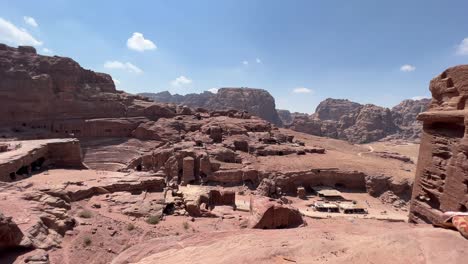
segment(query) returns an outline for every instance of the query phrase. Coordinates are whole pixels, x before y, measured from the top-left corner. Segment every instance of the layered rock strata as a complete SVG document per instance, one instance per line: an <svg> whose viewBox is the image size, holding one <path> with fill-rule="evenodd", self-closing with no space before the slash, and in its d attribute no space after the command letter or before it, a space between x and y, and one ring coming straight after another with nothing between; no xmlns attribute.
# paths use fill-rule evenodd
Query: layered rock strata
<svg viewBox="0 0 468 264"><path fill-rule="evenodd" d="M423 122L423 133L411 203L410 220L414 222L439 223L443 220L442 213L449 211L467 212L468 202L468 145L466 128L468 112L467 104L468 92L468 65L461 65L446 70L430 82L430 89L433 99L428 111L419 115L418 119Z"/></svg>

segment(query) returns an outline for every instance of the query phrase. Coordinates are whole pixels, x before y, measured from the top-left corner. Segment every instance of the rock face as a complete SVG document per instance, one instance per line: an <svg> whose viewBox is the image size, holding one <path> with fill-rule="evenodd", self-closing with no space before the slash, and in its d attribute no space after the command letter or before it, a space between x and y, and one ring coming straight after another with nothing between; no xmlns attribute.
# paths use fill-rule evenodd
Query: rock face
<svg viewBox="0 0 468 264"><path fill-rule="evenodd" d="M284 126L288 126L291 125L295 118L298 117L307 116L307 114L301 113L296 112L292 113L288 110L280 109L276 109L276 112L278 112L278 115L282 122Z"/></svg>
<svg viewBox="0 0 468 264"><path fill-rule="evenodd" d="M12 221L11 217L8 217L4 216L0 211L0 248L4 248L22 246L27 246L26 243L21 243L24 239L24 235L23 234L16 224L16 223Z"/></svg>
<svg viewBox="0 0 468 264"><path fill-rule="evenodd" d="M296 227L307 224L305 223L299 210L291 206L282 204L277 201L273 199L261 196L252 196L250 200L250 208L251 216L249 222L251 228L265 229L269 229L288 228Z"/></svg>
<svg viewBox="0 0 468 264"><path fill-rule="evenodd" d="M395 136L398 138L402 138L411 140L420 138L421 134L422 127L420 122L416 119L419 114L427 110L431 101L431 99L424 98L426 99L414 100L405 100L400 103L392 108L392 111L394 122L400 129L399 133Z"/></svg>
<svg viewBox="0 0 468 264"><path fill-rule="evenodd" d="M294 130L315 135L346 140L353 143L366 143L379 140L386 137L391 136L394 138L409 139L418 139L421 127L416 120L416 115L425 110L425 106L429 103L429 99L424 99L417 101L411 100L407 100L392 109L385 108L369 104L363 105L343 99L333 99L329 98L319 104L314 115L296 115L289 127Z"/></svg>
<svg viewBox="0 0 468 264"><path fill-rule="evenodd" d="M430 88L433 98L428 111L421 114L418 119L423 121L423 131L412 197L410 213L410 220L414 222L441 223L442 219L442 213L449 211L467 212L468 202L468 148L467 133L465 127L468 121L466 99L468 95L468 65L462 65L448 69L431 81Z"/></svg>
<svg viewBox="0 0 468 264"><path fill-rule="evenodd" d="M268 91L262 89L244 88L220 88L216 94L210 92L206 92L199 94L188 94L184 96L176 94L172 95L167 91L159 93L145 93L139 94L153 100L156 102L180 104L195 108L199 107L213 110L232 109L249 112L249 113L257 116L277 125L281 125L282 123L275 108L275 100Z"/></svg>
<svg viewBox="0 0 468 264"><path fill-rule="evenodd" d="M124 93L116 90L112 79L110 75L99 73L84 69L76 62L70 58L42 56L35 53L35 49L31 47L25 47L13 48L0 43L0 113L0 128L12 127L15 133L28 129L44 132L57 136L68 136L72 134L76 136L89 136L104 135L121 137L129 134L129 130L138 126L142 117L152 120L156 120L161 117L167 117L174 116L176 109L152 103L145 98ZM8 137L7 131L0 129L0 135ZM115 120L111 118L130 118L126 120ZM137 116L141 119L131 119Z"/></svg>

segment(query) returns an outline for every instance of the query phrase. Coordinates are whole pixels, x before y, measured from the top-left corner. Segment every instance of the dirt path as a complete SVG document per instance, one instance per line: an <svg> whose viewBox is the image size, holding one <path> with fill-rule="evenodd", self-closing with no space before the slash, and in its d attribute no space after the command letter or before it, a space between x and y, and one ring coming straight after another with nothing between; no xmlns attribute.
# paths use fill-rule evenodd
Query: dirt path
<svg viewBox="0 0 468 264"><path fill-rule="evenodd" d="M366 146L370 149L369 150L368 152L359 152L357 155L360 157L362 157L362 154L365 153L370 153L374 152L374 148L371 146Z"/></svg>

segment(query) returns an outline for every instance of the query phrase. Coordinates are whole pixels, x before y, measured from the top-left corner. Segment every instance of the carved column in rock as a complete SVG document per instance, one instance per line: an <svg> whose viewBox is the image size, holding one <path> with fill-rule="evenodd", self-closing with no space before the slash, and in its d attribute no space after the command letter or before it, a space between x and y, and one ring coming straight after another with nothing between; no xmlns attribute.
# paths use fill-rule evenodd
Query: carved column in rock
<svg viewBox="0 0 468 264"><path fill-rule="evenodd" d="M185 185L194 180L195 180L195 175L194 171L195 167L195 162L194 158L190 157L185 157L183 160L183 175L181 184L184 185Z"/></svg>

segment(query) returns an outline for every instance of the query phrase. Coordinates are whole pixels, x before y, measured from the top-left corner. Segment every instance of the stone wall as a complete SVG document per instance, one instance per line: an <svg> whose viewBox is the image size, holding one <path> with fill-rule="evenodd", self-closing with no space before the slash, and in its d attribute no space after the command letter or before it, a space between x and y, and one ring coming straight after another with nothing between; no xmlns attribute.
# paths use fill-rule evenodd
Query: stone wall
<svg viewBox="0 0 468 264"><path fill-rule="evenodd" d="M430 88L433 97L429 110L418 117L424 123L418 163L412 197L410 213L410 221L415 222L436 223L442 221L442 212L453 211L467 212L468 203L468 145L467 132L465 128L468 122L466 100L468 96L468 65L462 65L448 69L431 81Z"/></svg>

